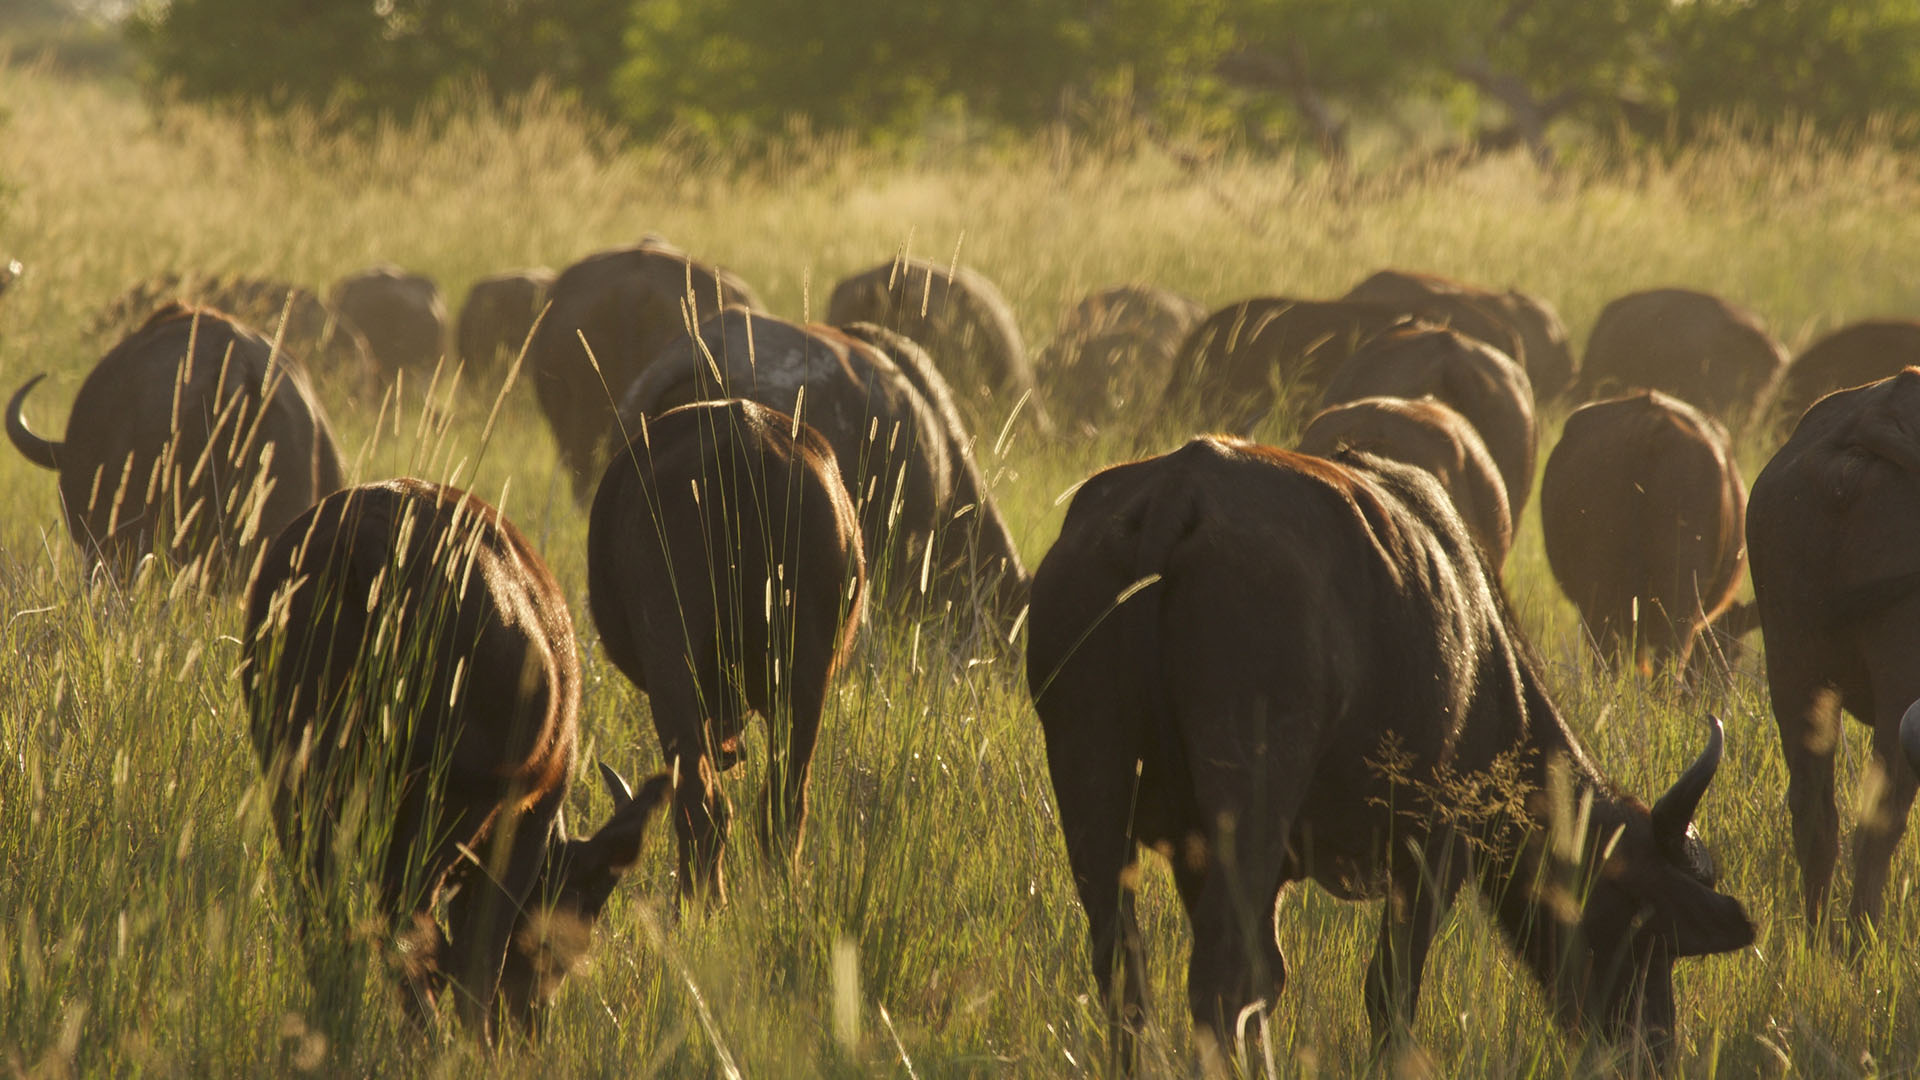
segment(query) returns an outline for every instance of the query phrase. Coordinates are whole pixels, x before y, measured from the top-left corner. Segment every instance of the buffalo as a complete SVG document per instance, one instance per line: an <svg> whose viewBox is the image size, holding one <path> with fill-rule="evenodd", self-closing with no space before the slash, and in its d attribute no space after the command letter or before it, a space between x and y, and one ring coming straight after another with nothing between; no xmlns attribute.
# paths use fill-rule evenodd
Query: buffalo
<svg viewBox="0 0 1920 1080"><path fill-rule="evenodd" d="M340 888L364 856L390 928L422 939L404 982L411 1013L421 1019L450 982L461 1019L489 1034L499 1014L528 1029L567 972L577 930L592 927L622 874L637 862L647 819L667 800L672 777L655 776L635 795L603 764L615 810L610 820L589 838L567 839L560 817L577 755L581 677L571 619L559 584L519 532L492 507L463 491L410 478L335 492L277 536L248 595L242 676L251 710L253 743L273 794L273 818L282 851L290 863L317 989L326 982L324 958L345 948ZM435 907L449 893L445 931L434 922Z"/></svg>
<svg viewBox="0 0 1920 1080"><path fill-rule="evenodd" d="M1026 575L1006 523L988 494L945 381L918 344L870 323L846 327L802 326L736 308L701 324L698 340L675 344L638 380L621 408L625 428L634 430L641 417L656 416L680 404L738 396L799 417L832 445L844 485L854 498L868 566L891 605L906 602L915 590L926 590L937 605L949 601L966 613L982 607L987 623L1009 633L1025 601Z"/></svg>
<svg viewBox="0 0 1920 1080"><path fill-rule="evenodd" d="M335 282L329 294L333 307L362 333L385 379L406 371L432 371L445 354L449 328L447 306L441 290L432 278L384 262L346 276Z"/></svg>
<svg viewBox="0 0 1920 1080"><path fill-rule="evenodd" d="M1816 341L1784 369L1770 404L1772 419L1790 422L1797 421L1806 408L1828 392L1867 384L1896 374L1909 365L1920 363L1920 321L1897 319L1875 319L1849 324Z"/></svg>
<svg viewBox="0 0 1920 1080"><path fill-rule="evenodd" d="M1505 485L1477 430L1453 408L1432 398L1367 397L1331 407L1314 416L1300 436L1298 452L1329 458L1344 450L1360 451L1419 467L1435 477L1497 575L1511 547L1513 525Z"/></svg>
<svg viewBox="0 0 1920 1080"><path fill-rule="evenodd" d="M94 320L94 332L123 336L138 328L156 309L170 302L220 311L249 326L266 328L266 334L292 358L299 361L312 378L343 386L353 397L379 393L381 374L371 347L359 329L327 301L306 287L275 278L233 274L215 275L171 273L136 283L108 305Z"/></svg>
<svg viewBox="0 0 1920 1080"><path fill-rule="evenodd" d="M527 347L527 368L541 409L553 433L576 500L583 503L592 496L607 446L624 444L615 410L622 396L665 348L687 338L701 321L731 304L758 310L763 306L745 283L729 271L702 263L653 236L635 246L605 251L588 256L564 270L551 285L547 314L538 324Z"/></svg>
<svg viewBox="0 0 1920 1080"><path fill-rule="evenodd" d="M1399 307L1368 302L1299 300L1281 297L1260 297L1238 302L1215 311L1190 331L1176 354L1162 402L1203 427L1245 433L1277 408L1287 410L1318 399L1333 371L1362 344L1388 329L1414 321Z"/></svg>
<svg viewBox="0 0 1920 1080"><path fill-rule="evenodd" d="M1753 314L1721 298L1688 289L1665 288L1629 294L1611 301L1602 310L1589 336L1577 391L1585 401L1634 389L1655 389L1676 396L1719 418L1738 421L1748 419L1786 364L1786 354Z"/></svg>
<svg viewBox="0 0 1920 1080"><path fill-rule="evenodd" d="M673 812L678 839L681 898L724 902L725 886L720 864L732 812L718 777L736 765L747 712L758 713L769 726L769 775L756 831L763 850L796 856L805 815L811 762L830 682L852 645L864 603L865 569L857 520L828 442L806 424L753 402L738 399L689 405L640 421L633 439L609 464L592 503L587 550L590 607L609 660L648 696L663 755L679 779Z"/></svg>
<svg viewBox="0 0 1920 1080"><path fill-rule="evenodd" d="M1630 665L1645 675L1669 660L1685 669L1701 634L1732 605L1745 569L1745 490L1725 427L1692 406L1655 390L1583 405L1570 415L1544 470L1541 487L1542 525L1548 562L1561 588L1579 609L1588 633L1609 663Z"/></svg>
<svg viewBox="0 0 1920 1080"><path fill-rule="evenodd" d="M1523 365L1540 400L1553 400L1570 385L1576 372L1567 329L1553 306L1542 298L1517 290L1497 292L1437 275L1388 269L1376 272L1349 291L1344 299L1394 304L1418 317L1449 326L1496 346Z"/></svg>
<svg viewBox="0 0 1920 1080"><path fill-rule="evenodd" d="M324 413L299 370L257 333L216 312L169 304L106 354L87 377L73 401L64 441L45 440L28 429L22 414L24 399L44 376L34 375L11 397L6 414L7 435L29 462L58 472L63 510L70 533L89 561L124 579L148 553L196 572L216 587L244 583L255 555L277 532L324 495L342 486L340 460Z"/></svg>
<svg viewBox="0 0 1920 1080"><path fill-rule="evenodd" d="M1910 367L1890 379L1829 395L1814 404L1754 482L1748 507L1747 540L1765 650L1767 680L1789 779L1788 798L1809 931L1822 922L1838 855L1834 760L1840 744L1841 708L1872 729L1871 781L1854 839L1854 880L1849 923L1855 930L1879 921L1891 863L1916 792L1916 772L1898 750L1902 714L1920 691L1920 496L1920 368Z"/></svg>
<svg viewBox="0 0 1920 1080"><path fill-rule="evenodd" d="M1203 1053L1230 1037L1248 1008L1273 1004L1286 976L1274 929L1281 891L1309 877L1340 898L1388 897L1364 995L1377 1039L1402 1030L1413 1018L1425 957L1446 908L1469 879L1564 1021L1666 1046L1675 1018L1670 972L1676 958L1741 949L1755 936L1741 903L1714 891L1714 865L1689 824L1722 756L1717 720L1704 753L1650 809L1602 777L1558 712L1500 591L1436 483L1422 470L1355 453L1330 461L1227 438L1201 438L1165 456L1105 469L1082 484L1034 580L1027 676L1040 719L1070 867L1089 922L1093 970L1124 1062L1132 1057L1129 1032L1143 1020L1144 947L1133 913L1138 845L1164 852L1194 931L1187 990Z"/></svg>
<svg viewBox="0 0 1920 1080"><path fill-rule="evenodd" d="M551 270L543 267L500 273L478 280L470 287L457 319L456 350L469 372L495 372L520 353L527 343L555 276Z"/></svg>
<svg viewBox="0 0 1920 1080"><path fill-rule="evenodd" d="M1518 521L1530 496L1537 451L1533 392L1526 373L1505 354L1479 340L1450 329L1427 327L1399 327L1382 334L1355 350L1331 375L1322 398L1323 407L1371 396L1387 395L1413 399L1428 394L1457 411L1480 435L1505 484L1512 520Z"/></svg>
<svg viewBox="0 0 1920 1080"><path fill-rule="evenodd" d="M1087 296L1065 316L1053 340L1041 355L1038 371L1051 412L1086 429L1096 429L1127 410L1142 414L1157 408L1157 401L1149 400L1166 386L1174 356L1188 332L1206 312L1195 301L1165 289L1147 285L1127 285L1105 288Z"/></svg>
<svg viewBox="0 0 1920 1080"><path fill-rule="evenodd" d="M989 278L970 267L945 265L904 255L842 278L830 293L826 322L835 325L869 322L908 337L925 349L959 390L955 403L975 425L998 421L1005 413L1004 399L1036 394L1035 376L1025 344L1008 302ZM1038 399L1028 405L1045 421Z"/></svg>

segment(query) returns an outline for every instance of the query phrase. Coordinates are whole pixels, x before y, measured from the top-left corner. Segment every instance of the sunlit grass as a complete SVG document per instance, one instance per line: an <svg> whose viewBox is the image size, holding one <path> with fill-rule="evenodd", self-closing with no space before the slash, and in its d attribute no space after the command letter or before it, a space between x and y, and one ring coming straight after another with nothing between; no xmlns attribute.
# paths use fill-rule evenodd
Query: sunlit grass
<svg viewBox="0 0 1920 1080"><path fill-rule="evenodd" d="M747 1074L1080 1075L1097 1069L1103 1036L1035 719L1017 661L967 666L878 626L834 691L821 738L802 871L791 881L765 865L743 827L727 851L733 903L718 915L674 917L670 831L656 828L642 864L607 910L589 967L564 987L545 1042L490 1059L448 1030L422 1037L405 1025L383 980L368 978L364 1028L350 1045L321 1041L246 726L238 679L238 603L169 592L164 574L126 591L90 584L60 522L53 478L0 447L0 940L0 1069L96 1073L708 1074L730 1059ZM270 274L313 286L380 258L433 274L456 299L475 278L515 265L553 265L654 232L742 273L780 314L818 313L835 278L900 250L972 263L1003 287L1035 349L1070 303L1102 284L1152 280L1214 305L1256 292L1335 294L1383 264L1425 268L1543 293L1568 317L1577 344L1607 298L1669 282L1719 291L1758 310L1792 347L1847 318L1904 312L1920 292L1920 177L1890 149L1720 143L1665 162L1593 163L1550 176L1513 157L1454 171L1353 182L1289 161L1116 160L1070 143L899 160L816 146L750 171L652 149L613 153L609 138L552 102L450 119L439 132L385 131L368 147L181 110L158 118L130 99L18 67L0 69L0 252L29 269L0 304L0 392L45 369L29 417L49 437L63 430L65 403L106 345L86 328L133 281L178 268ZM1680 965L1681 1065L1688 1073L1849 1075L1903 1070L1920 1058L1920 966L1913 844L1896 864L1884 944L1855 965L1805 944L1776 744L1754 653L1729 687L1692 694L1596 672L1543 559L1536 511L1526 515L1504 577L1562 704L1604 768L1628 790L1652 798L1699 752L1706 709L1726 718L1729 758L1702 811L1701 830L1762 930L1756 951ZM555 568L582 629L584 755L640 776L662 765L644 700L600 654L585 613L585 520L560 479L550 437L524 385L509 392L490 443L481 441L497 382L407 378L385 407L320 386L356 481L406 473L460 481L503 508ZM1431 961L1417 1032L1438 1076L1556 1075L1604 1068L1604 1058L1555 1031L1526 975L1470 902L1448 922ZM1272 1020L1283 1073L1350 1073L1367 1065L1360 987L1377 915L1306 888L1291 893L1282 922L1292 981ZM1188 432L1153 404L1094 440L1050 440L1025 425L980 434L981 465L1030 566L1057 533L1067 490L1099 465L1176 445ZM1185 921L1158 866L1144 879L1155 1027L1144 1044L1151 1069L1179 1073L1186 1065ZM852 1044L834 1036L834 954L840 942L854 947L859 1010ZM764 735L756 724L731 796L744 808L765 783ZM577 783L568 820L602 821L606 796ZM1850 732L1842 775L1858 775L1865 745ZM1768 451L1757 436L1742 448L1749 481Z"/></svg>

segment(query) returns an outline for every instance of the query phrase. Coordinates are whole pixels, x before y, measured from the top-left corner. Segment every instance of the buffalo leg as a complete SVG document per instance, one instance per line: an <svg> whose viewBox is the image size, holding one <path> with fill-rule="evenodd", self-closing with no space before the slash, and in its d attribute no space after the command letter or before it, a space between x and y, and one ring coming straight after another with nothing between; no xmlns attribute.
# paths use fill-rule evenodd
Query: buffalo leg
<svg viewBox="0 0 1920 1080"><path fill-rule="evenodd" d="M790 722L786 724L785 739L779 738L775 722L769 721L771 747L768 779L758 826L758 842L770 861L791 867L797 857L806 814L811 763L824 704L824 686L800 685L794 694Z"/></svg>
<svg viewBox="0 0 1920 1080"><path fill-rule="evenodd" d="M1376 947L1365 981L1365 999L1376 1051L1409 1032L1415 1019L1425 960L1439 925L1460 882L1450 845L1442 841L1439 859L1430 862L1397 844L1391 856L1393 885L1384 904Z"/></svg>
<svg viewBox="0 0 1920 1080"><path fill-rule="evenodd" d="M1838 821L1835 803L1834 756L1840 720L1835 695L1815 687L1773 692L1772 700L1789 778L1788 799L1796 858L1802 873L1805 917L1810 935L1822 924L1838 854Z"/></svg>
<svg viewBox="0 0 1920 1080"><path fill-rule="evenodd" d="M1854 842L1855 873L1848 918L1858 943L1865 941L1864 932L1880 921L1891 862L1904 833L1918 782L1900 746L1899 727L1906 706L1915 699L1917 689L1907 665L1894 658L1875 658L1872 756L1870 768L1878 772L1880 784L1868 780L1873 797L1857 827Z"/></svg>

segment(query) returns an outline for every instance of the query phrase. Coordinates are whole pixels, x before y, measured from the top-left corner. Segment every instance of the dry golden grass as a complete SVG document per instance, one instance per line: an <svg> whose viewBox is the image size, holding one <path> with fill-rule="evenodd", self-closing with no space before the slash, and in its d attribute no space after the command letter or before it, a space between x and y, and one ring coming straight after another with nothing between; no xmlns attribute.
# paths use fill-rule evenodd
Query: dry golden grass
<svg viewBox="0 0 1920 1080"><path fill-rule="evenodd" d="M665 839L608 914L587 971L567 985L546 1041L489 1058L450 1033L420 1038L374 980L352 1015L312 1015L235 681L237 604L168 593L163 581L124 593L86 586L58 515L52 477L0 454L0 1069L44 1073L718 1074L730 1060L747 1074L1083 1075L1097 1059L1102 1035L1033 714L1016 666L989 663L960 676L878 641L844 683L822 739L805 872L788 884L735 843L735 902L720 916L672 920ZM1842 320L1920 307L1920 179L1911 160L1879 145L1711 143L1670 161L1582 162L1546 175L1521 158L1355 182L1288 160L1184 162L1150 149L1123 158L1068 141L880 160L828 144L798 145L752 170L651 148L616 151L609 136L551 101L445 118L437 130L384 131L368 145L185 109L155 114L121 92L0 65L0 255L23 259L29 272L0 303L0 390L50 370L29 409L38 430L57 436L67 400L107 343L88 331L94 315L133 281L176 269L270 274L314 285L381 258L435 275L453 298L478 276L529 263L556 265L654 231L747 277L781 315L817 311L836 276L902 249L970 262L1001 284L1036 348L1071 302L1098 285L1145 279L1216 304L1257 292L1334 294L1383 264L1421 268L1542 293L1559 306L1579 340L1605 300L1634 288L1685 283L1748 303L1793 347ZM1631 791L1655 794L1698 749L1703 708L1726 716L1730 758L1700 824L1763 932L1757 951L1682 965L1680 1063L1689 1074L1889 1075L1920 1062L1920 962L1913 850L1897 862L1886 941L1853 965L1804 943L1776 747L1754 656L1729 688L1697 696L1593 673L1527 517L1506 577L1565 707L1603 765ZM493 444L479 444L493 387L436 393L444 430L423 420L424 387L408 385L389 420L323 386L358 480L405 472L467 481L511 515L554 565L582 619L585 521L557 482L552 444L524 386L513 389ZM1468 904L1436 946L1417 1032L1437 1076L1604 1073L1605 1057L1551 1027L1536 989ZM1300 890L1282 920L1294 980L1272 1020L1283 1074L1347 1073L1367 1067L1360 975L1373 938L1371 910ZM1130 435L1052 443L1023 426L983 463L1030 563L1052 542L1069 484L1130 452ZM1157 1029L1146 1042L1155 1071L1185 1069L1184 921L1157 869L1146 881ZM658 764L644 701L603 661L585 628L587 749L636 774ZM606 811L596 790L577 784L570 817L594 821ZM750 760L735 798L756 793L761 766ZM1852 737L1843 771L1858 773L1862 743ZM1746 447L1750 477L1766 453Z"/></svg>

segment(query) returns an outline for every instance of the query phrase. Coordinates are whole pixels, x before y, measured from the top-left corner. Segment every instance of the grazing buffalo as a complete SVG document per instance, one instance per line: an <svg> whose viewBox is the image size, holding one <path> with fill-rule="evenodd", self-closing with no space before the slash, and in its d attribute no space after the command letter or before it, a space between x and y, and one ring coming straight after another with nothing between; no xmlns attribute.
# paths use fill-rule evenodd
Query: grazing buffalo
<svg viewBox="0 0 1920 1080"><path fill-rule="evenodd" d="M1387 897L1364 997L1378 1039L1412 1023L1425 957L1447 906L1470 879L1564 1021L1665 1047L1676 1019L1670 973L1676 958L1733 950L1752 942L1755 931L1738 901L1713 891L1714 865L1689 824L1722 756L1717 720L1705 752L1651 808L1619 792L1599 773L1554 706L1501 593L1437 485L1423 471L1361 454L1326 461L1240 441L1206 437L1165 456L1103 470L1082 484L1034 581L1027 677L1040 717L1071 870L1089 921L1093 967L1125 1060L1143 1007L1144 949L1132 911L1138 845L1165 852L1194 931L1187 990L1203 1048L1229 1040L1247 1008L1273 1004L1286 974L1274 931L1281 891L1309 877L1340 898ZM1571 891L1590 883L1583 907Z"/></svg>
<svg viewBox="0 0 1920 1080"><path fill-rule="evenodd" d="M1788 800L1810 931L1822 921L1838 855L1834 759L1840 747L1841 708L1872 728L1872 773L1854 841L1854 885L1848 914L1854 927L1879 921L1890 865L1916 792L1916 773L1898 750L1902 715L1920 691L1920 503L1920 368L1909 368L1890 379L1829 395L1809 407L1791 436L1755 479L1748 508L1747 539L1763 637L1770 694L1789 777Z"/></svg>
<svg viewBox="0 0 1920 1080"><path fill-rule="evenodd" d="M1896 374L1909 365L1920 364L1920 321L1897 319L1866 320L1847 325L1820 339L1787 366L1782 374L1768 410L1775 421L1796 422L1809 405L1829 392L1867 384Z"/></svg>
<svg viewBox="0 0 1920 1080"><path fill-rule="evenodd" d="M385 379L401 372L431 372L446 353L449 324L447 306L441 290L432 278L389 264L379 264L341 278L331 288L330 299L334 309L351 322L365 338Z"/></svg>
<svg viewBox="0 0 1920 1080"><path fill-rule="evenodd" d="M1036 394L1035 376L1010 305L991 280L969 267L947 265L905 255L843 278L830 293L826 323L842 326L861 322L872 323L908 337L925 349L958 390L955 403L975 426L997 426L1015 397ZM1028 404L1045 422L1038 399Z"/></svg>
<svg viewBox="0 0 1920 1080"><path fill-rule="evenodd" d="M341 465L326 418L298 369L282 360L265 338L219 313L169 303L106 354L86 378L72 404L64 442L45 440L28 429L22 415L23 400L44 375L26 381L7 404L6 428L13 445L32 463L58 472L62 504L69 531L88 559L124 580L144 555L153 554L178 567L190 567L214 586L245 582L256 552L293 519L341 484Z"/></svg>
<svg viewBox="0 0 1920 1080"><path fill-rule="evenodd" d="M1191 330L1177 352L1163 399L1166 407L1202 427L1245 433L1276 408L1289 411L1318 399L1331 373L1363 343L1389 329L1413 321L1397 306L1351 301L1320 301L1261 296L1218 309Z"/></svg>
<svg viewBox="0 0 1920 1080"><path fill-rule="evenodd" d="M691 328L725 307L736 304L760 311L761 303L743 281L729 271L699 262L658 238L649 237L636 246L605 251L587 257L564 270L550 287L548 311L533 333L525 361L541 408L553 433L576 500L585 503L604 463L603 448L623 444L630 432L620 432L616 408L623 395L665 348L690 337Z"/></svg>
<svg viewBox="0 0 1920 1080"><path fill-rule="evenodd" d="M1504 481L1476 428L1452 408L1432 398L1368 397L1334 406L1316 415L1302 432L1297 449L1302 453L1331 458L1346 450L1359 451L1418 467L1431 474L1444 490L1497 575L1511 547L1513 525Z"/></svg>
<svg viewBox="0 0 1920 1080"><path fill-rule="evenodd" d="M1205 312L1194 300L1149 284L1105 288L1086 297L1065 316L1053 340L1041 355L1038 371L1052 414L1092 431L1125 412L1158 413L1158 397L1171 375L1173 359L1184 338Z"/></svg>
<svg viewBox="0 0 1920 1080"><path fill-rule="evenodd" d="M1010 633L1024 603L1027 579L1007 525L989 496L944 379L917 343L868 323L846 327L802 326L735 308L701 324L699 340L674 344L636 383L621 408L624 426L634 431L639 420L691 402L739 396L799 417L832 445L845 487L853 495L869 569L891 607L906 606L914 594L925 590L936 607L948 601L966 613L979 609L986 623Z"/></svg>
<svg viewBox="0 0 1920 1080"><path fill-rule="evenodd" d="M543 267L501 273L477 280L470 288L459 314L456 333L456 348L469 373L499 372L525 347L555 277L552 271Z"/></svg>
<svg viewBox="0 0 1920 1080"><path fill-rule="evenodd" d="M1372 275L1348 292L1345 299L1393 304L1425 320L1449 326L1496 346L1523 365L1540 400L1553 400L1572 383L1575 367L1568 332L1556 310L1542 298L1517 290L1496 292L1437 275L1384 269Z"/></svg>
<svg viewBox="0 0 1920 1080"><path fill-rule="evenodd" d="M590 838L568 840L560 819L574 765L581 679L572 624L561 588L519 532L492 507L462 491L411 478L335 492L276 538L249 593L242 674L252 714L252 738L273 793L274 821L283 852L292 865L316 984L327 982L325 957L344 952L349 933L341 891L360 865L367 866L391 929L424 937L406 980L410 1010L420 1018L450 980L461 1019L490 1033L499 1010L525 1028L565 976L577 930L591 928L623 872L636 863L647 818L667 800L671 777L655 776L635 796L603 765L615 812ZM445 931L433 921L436 903L451 891Z"/></svg>
<svg viewBox="0 0 1920 1080"><path fill-rule="evenodd" d="M1414 398L1429 395L1460 413L1480 435L1505 484L1512 521L1518 521L1530 496L1537 450L1533 392L1526 373L1505 354L1479 340L1450 329L1427 327L1402 327L1386 332L1360 347L1335 370L1321 399L1324 407L1371 396Z"/></svg>
<svg viewBox="0 0 1920 1080"><path fill-rule="evenodd" d="M239 275L167 274L135 284L106 307L94 320L94 332L123 336L138 328L154 310L170 302L220 311L249 326L265 328L265 336L274 341L313 378L339 387L354 396L377 395L381 386L380 372L370 346L359 328L311 290L283 280Z"/></svg>
<svg viewBox="0 0 1920 1080"><path fill-rule="evenodd" d="M1667 660L1686 668L1698 636L1733 603L1745 566L1745 488L1725 428L1687 403L1654 390L1583 405L1568 417L1561 438L1546 462L1541 487L1541 515L1546 551L1555 579L1580 611L1590 637L1611 665L1630 665L1646 676Z"/></svg>
<svg viewBox="0 0 1920 1080"><path fill-rule="evenodd" d="M1611 301L1602 310L1590 334L1580 374L1580 399L1586 400L1634 389L1656 389L1680 398L1717 417L1734 421L1747 420L1786 364L1786 354L1753 314L1715 296L1693 290L1666 288L1629 294Z"/></svg>
<svg viewBox="0 0 1920 1080"><path fill-rule="evenodd" d="M864 601L865 567L854 508L839 478L833 449L812 427L748 400L694 404L641 420L632 441L609 463L592 505L587 549L590 605L607 657L647 696L664 757L679 779L673 814L678 837L681 896L725 900L720 862L732 812L718 778L737 764L746 714L758 713L769 726L769 778L755 831L764 851L796 855L806 812L810 766L830 681L853 642Z"/></svg>

